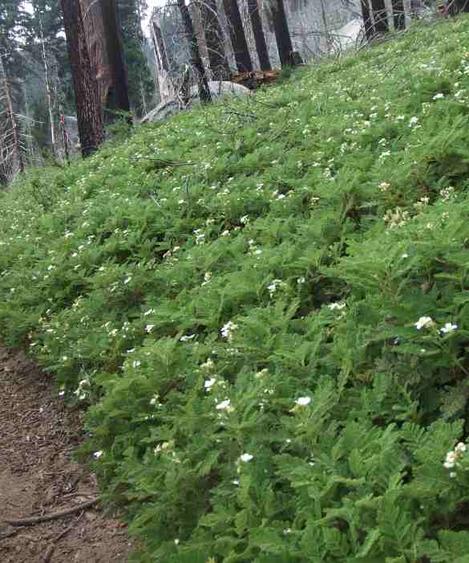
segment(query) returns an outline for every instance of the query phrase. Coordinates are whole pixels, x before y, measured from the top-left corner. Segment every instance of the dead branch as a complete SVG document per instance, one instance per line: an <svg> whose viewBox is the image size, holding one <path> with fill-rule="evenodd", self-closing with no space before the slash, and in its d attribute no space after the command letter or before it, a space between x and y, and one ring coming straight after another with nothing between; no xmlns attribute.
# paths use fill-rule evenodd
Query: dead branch
<svg viewBox="0 0 469 563"><path fill-rule="evenodd" d="M93 499L89 500L70 508L52 513L20 519L9 519L3 520L12 526L29 526L38 524L67 516L86 509L92 506L98 502L98 497Z"/></svg>

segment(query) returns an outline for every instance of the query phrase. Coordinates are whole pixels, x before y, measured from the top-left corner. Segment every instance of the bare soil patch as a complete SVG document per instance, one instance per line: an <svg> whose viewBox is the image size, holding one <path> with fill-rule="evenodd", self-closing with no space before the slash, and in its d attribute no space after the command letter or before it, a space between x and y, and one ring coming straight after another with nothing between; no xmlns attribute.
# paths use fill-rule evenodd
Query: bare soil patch
<svg viewBox="0 0 469 563"><path fill-rule="evenodd" d="M7 563L87 562L117 563L127 561L131 548L125 526L119 521L104 514L97 503L85 508L79 508L98 496L95 477L85 468L72 459L72 453L82 439L82 415L80 411L67 409L54 388L52 377L40 370L20 353L13 353L0 346L0 562ZM69 515L59 515L48 521L23 526L7 524L8 520L45 516L73 509Z"/></svg>

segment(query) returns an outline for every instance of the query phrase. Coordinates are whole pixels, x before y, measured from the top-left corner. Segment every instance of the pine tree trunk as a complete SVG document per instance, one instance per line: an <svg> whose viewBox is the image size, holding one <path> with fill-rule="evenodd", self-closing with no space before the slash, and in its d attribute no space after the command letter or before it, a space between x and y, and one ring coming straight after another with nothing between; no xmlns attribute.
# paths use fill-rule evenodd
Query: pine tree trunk
<svg viewBox="0 0 469 563"><path fill-rule="evenodd" d="M375 34L381 34L385 33L389 31L389 26L387 16L387 10L385 0L371 0L372 10L373 10L374 28Z"/></svg>
<svg viewBox="0 0 469 563"><path fill-rule="evenodd" d="M233 48L237 68L240 73L247 72L251 72L253 69L252 62L243 27L242 20L237 2L237 0L223 0L223 4L228 22L229 32Z"/></svg>
<svg viewBox="0 0 469 563"><path fill-rule="evenodd" d="M261 71L262 70L271 70L271 65L270 61L261 19L259 6L257 0L248 0L248 8L257 52Z"/></svg>
<svg viewBox="0 0 469 563"><path fill-rule="evenodd" d="M98 95L96 78L90 61L82 16L81 8L79 0L61 0L64 23L75 94L78 126L82 154L85 158L95 152L104 139L104 134L100 103Z"/></svg>
<svg viewBox="0 0 469 563"><path fill-rule="evenodd" d="M112 78L112 82L107 92L106 109L126 112L130 112L130 104L128 90L128 83L127 70L124 58L121 30L118 14L118 9L116 0L100 0L102 18L104 26L105 40L108 62L111 69Z"/></svg>
<svg viewBox="0 0 469 563"><path fill-rule="evenodd" d="M206 43L210 67L214 80L225 80L229 78L230 72L223 44L223 36L218 14L216 0L203 0L199 3L201 16L203 24Z"/></svg>
<svg viewBox="0 0 469 563"><path fill-rule="evenodd" d="M199 96L202 103L207 103L211 101L211 95L205 71L198 46L194 29L189 10L185 3L185 0L177 0L178 7L182 17L185 35L189 45L191 61L191 65L197 74L197 80Z"/></svg>
<svg viewBox="0 0 469 563"><path fill-rule="evenodd" d="M293 56L292 58L293 48L291 38L288 26L283 0L272 0L272 13L274 30L280 61L282 67L292 65L293 63Z"/></svg>
<svg viewBox="0 0 469 563"><path fill-rule="evenodd" d="M369 4L368 0L361 0L361 4L362 14L364 25L365 35L368 41L373 39L375 33L373 23L371 16Z"/></svg>
<svg viewBox="0 0 469 563"><path fill-rule="evenodd" d="M393 17L394 25L395 30L400 31L405 30L406 26L405 21L405 11L404 0L392 0Z"/></svg>
<svg viewBox="0 0 469 563"><path fill-rule="evenodd" d="M9 123L12 146L12 152L15 157L18 169L21 173L24 172L24 163L20 139L19 129L14 110L11 94L10 85L6 74L1 51L0 53L0 87L3 92L3 99L5 106L6 118L8 123ZM9 151L9 146L7 146L7 151Z"/></svg>

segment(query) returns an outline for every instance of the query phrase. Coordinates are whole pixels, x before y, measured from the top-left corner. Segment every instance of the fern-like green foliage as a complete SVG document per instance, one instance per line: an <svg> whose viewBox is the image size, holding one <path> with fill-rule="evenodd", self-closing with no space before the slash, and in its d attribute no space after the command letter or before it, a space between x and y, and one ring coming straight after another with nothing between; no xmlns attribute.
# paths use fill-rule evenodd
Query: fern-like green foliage
<svg viewBox="0 0 469 563"><path fill-rule="evenodd" d="M26 346L38 361L54 373L67 400L89 406L90 437L84 449L100 477L105 498L124 509L132 531L143 539L137 561L186 562L463 562L468 560L469 455L465 451L468 401L469 79L469 18L416 29L363 52L292 73L291 79L243 100L229 100L177 116L163 124L140 127L125 143L106 147L91 158L62 170L38 170L0 198L0 334L8 344Z"/></svg>

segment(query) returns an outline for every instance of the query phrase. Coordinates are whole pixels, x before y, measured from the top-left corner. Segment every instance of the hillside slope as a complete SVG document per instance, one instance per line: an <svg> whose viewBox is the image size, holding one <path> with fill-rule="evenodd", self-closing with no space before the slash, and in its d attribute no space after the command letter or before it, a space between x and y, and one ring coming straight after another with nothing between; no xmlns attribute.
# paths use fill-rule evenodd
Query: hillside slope
<svg viewBox="0 0 469 563"><path fill-rule="evenodd" d="M348 57L294 73L291 79L244 100L230 101L177 116L162 125L139 128L125 143L111 145L89 160L58 171L41 170L0 198L0 333L8 344L24 346L55 375L69 400L90 404L88 448L107 499L125 508L132 530L144 540L140 561L189 562L468 561L469 456L466 452L468 394L468 351L469 19L464 18L404 34L401 38Z"/></svg>

